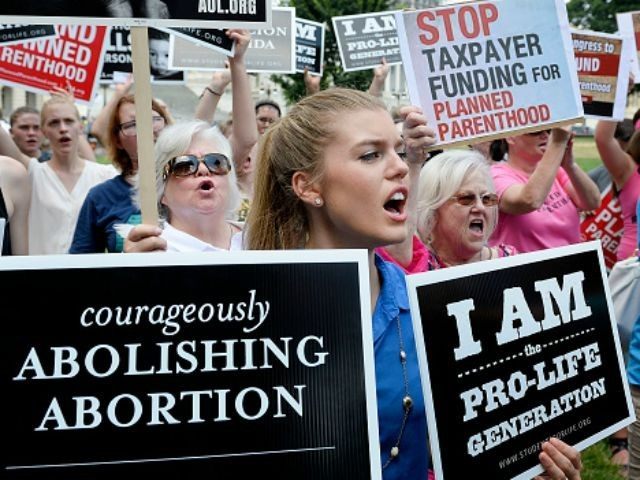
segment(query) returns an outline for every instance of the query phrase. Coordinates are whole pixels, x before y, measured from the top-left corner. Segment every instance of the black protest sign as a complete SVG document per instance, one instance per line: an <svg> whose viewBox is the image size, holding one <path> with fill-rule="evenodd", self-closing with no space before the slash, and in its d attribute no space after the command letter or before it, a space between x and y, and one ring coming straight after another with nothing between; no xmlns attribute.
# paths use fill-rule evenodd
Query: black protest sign
<svg viewBox="0 0 640 480"><path fill-rule="evenodd" d="M130 28L126 26L115 26L110 28L109 43L106 47L100 82L104 84L114 83L114 72L132 73L133 69L131 54L131 35ZM168 65L168 59L170 44L169 34L163 31L149 28L148 32L149 36L149 54L150 70L152 75L151 82L155 84L164 84L185 83L184 71L170 69Z"/></svg>
<svg viewBox="0 0 640 480"><path fill-rule="evenodd" d="M63 24L85 23L105 25L149 26L219 28L256 28L270 25L271 0L83 0L4 0L0 5L0 19L24 22L26 17L30 17L28 23Z"/></svg>
<svg viewBox="0 0 640 480"><path fill-rule="evenodd" d="M0 272L5 298L14 298L37 278L51 286L34 302L4 302L2 364L5 445L1 454L4 478L106 479L119 475L143 478L219 478L221 472L233 472L234 478L322 479L327 478L380 479L378 438L371 439L376 423L371 317L361 305L361 292L368 297L368 274L366 252L322 252L243 252L239 254L123 255L51 256L45 260L30 257L1 263ZM69 296L69 285L86 285L77 295Z"/></svg>
<svg viewBox="0 0 640 480"><path fill-rule="evenodd" d="M225 34L226 30L191 28L171 28L166 30L172 34L185 39L190 40L196 43L220 52L228 56L233 56L234 48L234 42Z"/></svg>
<svg viewBox="0 0 640 480"><path fill-rule="evenodd" d="M414 326L425 336L416 335L423 376L430 439L437 479L466 478L469 472L482 472L483 477L495 479L529 478L542 471L538 459L540 443L552 435L579 449L585 448L632 422L634 418L615 322L613 318L599 242L589 243L525 254L492 261L476 263L408 277Z"/></svg>
<svg viewBox="0 0 640 480"><path fill-rule="evenodd" d="M339 49L342 65L344 71L354 71L373 68L379 65L384 58L389 65L402 63L394 11L368 14L344 16L332 18L334 30Z"/></svg>
<svg viewBox="0 0 640 480"><path fill-rule="evenodd" d="M325 30L324 24L299 18L295 18L296 35L295 39L296 47L296 72L304 72L306 67L309 73L322 76L323 72Z"/></svg>
<svg viewBox="0 0 640 480"><path fill-rule="evenodd" d="M54 37L56 36L56 30L54 25L35 25L13 24L0 24L0 44L5 45L24 42L30 40Z"/></svg>

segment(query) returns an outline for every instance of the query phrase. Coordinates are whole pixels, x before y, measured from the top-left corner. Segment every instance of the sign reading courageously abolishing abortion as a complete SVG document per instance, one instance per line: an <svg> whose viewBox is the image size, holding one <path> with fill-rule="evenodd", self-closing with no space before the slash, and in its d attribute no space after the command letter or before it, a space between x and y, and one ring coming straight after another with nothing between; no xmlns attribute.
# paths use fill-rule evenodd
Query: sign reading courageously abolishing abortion
<svg viewBox="0 0 640 480"><path fill-rule="evenodd" d="M547 125L572 122L582 117L583 113L564 0L497 0L493 2L474 2L418 11L397 13L396 18L401 51L411 102L422 107L428 121L436 130L437 145L466 143L470 140L495 138L519 130L535 130Z"/></svg>
<svg viewBox="0 0 640 480"><path fill-rule="evenodd" d="M91 102L99 79L106 40L106 27L95 25L58 25L56 37L29 41L24 43L0 46L0 82L17 86L33 92L48 94L55 86L66 89L69 84L73 89L75 100L86 104Z"/></svg>
<svg viewBox="0 0 640 480"><path fill-rule="evenodd" d="M573 48L578 72L580 88L585 116L597 119L623 120L626 105L630 60L625 54L628 50L624 46L624 42L629 41L620 36L596 32L572 31Z"/></svg>
<svg viewBox="0 0 640 480"><path fill-rule="evenodd" d="M251 252L210 254L148 254L65 256L6 258L0 265L0 277L4 298L14 298L37 279L50 285L34 302L3 302L1 315L4 325L1 354L4 447L0 452L3 479L65 478L69 480L121 478L216 478L232 471L235 478L323 479L330 478L380 480L381 474L376 402L367 254L363 250L314 252ZM80 295L69 296L69 285L87 285Z"/></svg>
<svg viewBox="0 0 640 480"><path fill-rule="evenodd" d="M443 480L466 478L469 472L481 472L484 479L529 479L543 471L538 459L541 443L552 435L581 450L631 423L634 415L599 242L580 244L459 266L407 277L425 397L431 449L437 478Z"/></svg>
<svg viewBox="0 0 640 480"><path fill-rule="evenodd" d="M55 24L63 24L92 23L100 25L157 26L220 28L253 28L264 27L270 25L271 0L80 0L3 0L0 4L0 16L4 21L24 22L27 15L30 23Z"/></svg>

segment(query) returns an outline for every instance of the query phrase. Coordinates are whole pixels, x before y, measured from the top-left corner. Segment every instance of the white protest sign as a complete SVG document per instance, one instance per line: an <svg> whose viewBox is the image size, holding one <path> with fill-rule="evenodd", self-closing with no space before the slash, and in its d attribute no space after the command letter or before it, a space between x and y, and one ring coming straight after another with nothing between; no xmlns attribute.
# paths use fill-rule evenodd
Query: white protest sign
<svg viewBox="0 0 640 480"><path fill-rule="evenodd" d="M631 58L631 72L633 72L635 84L640 83L640 11L634 11L632 12L620 13L616 14L616 18L620 34L625 37L631 40L633 54Z"/></svg>
<svg viewBox="0 0 640 480"><path fill-rule="evenodd" d="M597 32L572 31L573 45L585 117L621 121L624 117L626 105L628 79L630 64L630 59L624 44L628 41L623 37Z"/></svg>
<svg viewBox="0 0 640 480"><path fill-rule="evenodd" d="M571 123L583 116L566 10L563 0L499 0L492 2L476 2L418 11L397 13L396 17L404 70L412 103L421 106L429 123L436 131L437 146L451 145L504 136L511 132L541 129L542 126Z"/></svg>

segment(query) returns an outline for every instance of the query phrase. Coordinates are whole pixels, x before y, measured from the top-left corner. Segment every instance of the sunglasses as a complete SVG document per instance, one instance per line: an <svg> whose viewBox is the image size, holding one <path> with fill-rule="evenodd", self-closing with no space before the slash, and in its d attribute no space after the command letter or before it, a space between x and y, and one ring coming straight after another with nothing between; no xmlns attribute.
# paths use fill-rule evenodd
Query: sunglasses
<svg viewBox="0 0 640 480"><path fill-rule="evenodd" d="M548 135L550 134L551 130L549 129L546 129L542 130L534 132L529 132L524 135L534 136L537 136L542 134L545 133Z"/></svg>
<svg viewBox="0 0 640 480"><path fill-rule="evenodd" d="M456 195L452 197L457 203L463 206L468 206L475 205L478 197L479 197L483 206L488 207L496 206L498 203L498 195L494 193L487 193L479 196L470 192L469 194Z"/></svg>
<svg viewBox="0 0 640 480"><path fill-rule="evenodd" d="M171 174L177 177L183 177L195 174L198 170L200 163L204 163L210 173L217 175L227 175L231 169L231 163L226 155L219 153L208 153L200 157L192 154L179 156L172 159L165 165L162 179L166 181L167 177Z"/></svg>

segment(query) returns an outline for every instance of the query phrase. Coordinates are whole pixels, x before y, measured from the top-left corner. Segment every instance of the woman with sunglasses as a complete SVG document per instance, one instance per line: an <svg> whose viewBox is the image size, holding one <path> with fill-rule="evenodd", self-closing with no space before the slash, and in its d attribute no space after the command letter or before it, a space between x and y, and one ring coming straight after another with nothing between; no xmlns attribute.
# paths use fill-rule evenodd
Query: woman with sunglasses
<svg viewBox="0 0 640 480"><path fill-rule="evenodd" d="M418 235L407 239L402 243L378 250L383 258L395 262L409 274L516 254L515 247L502 244L490 247L487 243L495 228L498 215L497 207L498 201L491 177L489 165L481 153L473 150L448 150L430 159L421 171L417 188L416 212L412 214L416 217L416 227Z"/></svg>
<svg viewBox="0 0 640 480"><path fill-rule="evenodd" d="M369 253L371 298L382 472L385 480L426 479L428 466L425 411L405 282L401 271L375 254L375 248L400 242L407 237L407 199L409 192L409 176L417 174L423 162L423 148L434 142L434 132L425 125L425 118L415 107L405 110L406 119L401 137L383 104L370 95L354 90L332 88L302 99L288 114L266 132L261 142L253 203L246 224L247 247L254 250L344 248L366 248ZM579 453L558 440L544 444L541 459L552 479L580 479Z"/></svg>
<svg viewBox="0 0 640 480"><path fill-rule="evenodd" d="M496 230L490 240L491 245L507 244L512 245L521 253L577 243L580 241L579 210L593 210L599 205L600 195L596 185L582 169L574 162L571 133L563 128L553 128L506 138L508 161L494 164L491 169L499 201L499 220Z"/></svg>
<svg viewBox="0 0 640 480"><path fill-rule="evenodd" d="M83 207L77 227L70 253L81 253L104 252L122 252L124 245L124 237L118 234L114 228L116 224L136 225L140 223L140 210L131 200L137 172L137 146L134 97L130 95L123 96L130 84L118 88L120 99L109 109L113 112L108 125L110 152L115 163L121 168L122 174L110 185L97 187ZM229 60L231 78L234 84L233 103L235 109L251 96L250 85L246 71L244 56L250 39L250 34L247 30L229 29L226 35L235 42L235 56ZM167 111L159 102L153 100L152 107L154 141L163 128L173 122ZM103 120L95 122L92 131L101 132ZM235 142L241 146L252 140L245 137L239 137L245 143ZM252 114L252 106L246 109Z"/></svg>
<svg viewBox="0 0 640 480"><path fill-rule="evenodd" d="M129 252L157 251L194 252L237 250L242 248L241 229L230 221L239 203L240 196L231 162L231 148L229 142L216 127L211 128L207 123L200 121L178 123L166 128L159 137L155 145L156 163L156 184L158 209L163 221L162 227L147 225L137 225L127 235L124 251Z"/></svg>

